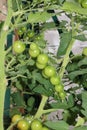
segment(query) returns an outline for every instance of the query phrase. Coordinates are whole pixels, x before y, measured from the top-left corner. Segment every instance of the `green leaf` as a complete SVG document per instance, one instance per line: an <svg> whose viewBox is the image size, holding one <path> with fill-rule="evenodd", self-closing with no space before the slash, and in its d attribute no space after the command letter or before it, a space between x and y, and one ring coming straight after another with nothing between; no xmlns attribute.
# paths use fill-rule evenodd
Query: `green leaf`
<svg viewBox="0 0 87 130"><path fill-rule="evenodd" d="M74 2L70 2L66 1L67 2L64 2L63 6L60 8L65 11L72 12L73 14L73 12L85 15L87 15L87 9L81 7L81 5L80 7L78 3ZM78 8L77 9L77 7L78 7Z"/></svg>
<svg viewBox="0 0 87 130"><path fill-rule="evenodd" d="M72 38L72 36L71 32L65 32L67 33L62 33L60 39L60 45L58 49L57 56L60 56L65 55L67 49L70 42Z"/></svg>
<svg viewBox="0 0 87 130"><path fill-rule="evenodd" d="M12 94L13 102L18 106L25 106L25 103L23 97L20 92L15 92Z"/></svg>
<svg viewBox="0 0 87 130"><path fill-rule="evenodd" d="M69 78L73 80L73 78L74 80L77 76L82 75L87 73L87 69L83 69L79 70L72 72L68 74Z"/></svg>
<svg viewBox="0 0 87 130"><path fill-rule="evenodd" d="M82 126L80 127L75 128L72 130L87 130L87 126Z"/></svg>
<svg viewBox="0 0 87 130"><path fill-rule="evenodd" d="M81 41L87 41L87 39L85 35L83 34L81 35L76 36L73 38Z"/></svg>
<svg viewBox="0 0 87 130"><path fill-rule="evenodd" d="M48 122L44 123L46 126L54 130L68 130L69 128L69 126L66 122L62 121L46 121Z"/></svg>
<svg viewBox="0 0 87 130"><path fill-rule="evenodd" d="M87 118L87 92L83 92L82 95L82 106L84 110L81 110L81 111Z"/></svg>
<svg viewBox="0 0 87 130"><path fill-rule="evenodd" d="M44 11L45 12L36 12L32 13L34 12L29 13L28 19L29 23L35 23L42 22L46 22L46 20L47 20L54 14L48 13Z"/></svg>
<svg viewBox="0 0 87 130"><path fill-rule="evenodd" d="M79 67L83 65L87 65L87 57L84 58L77 63L79 64L77 64Z"/></svg>

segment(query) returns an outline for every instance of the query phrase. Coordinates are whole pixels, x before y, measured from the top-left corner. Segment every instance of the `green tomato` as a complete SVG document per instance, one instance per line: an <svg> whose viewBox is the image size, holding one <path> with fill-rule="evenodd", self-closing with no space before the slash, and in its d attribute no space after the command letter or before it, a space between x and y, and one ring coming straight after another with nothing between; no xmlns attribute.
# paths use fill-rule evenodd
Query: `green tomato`
<svg viewBox="0 0 87 130"><path fill-rule="evenodd" d="M30 126L30 125L27 120L24 119L20 120L17 124L17 128L20 130L29 130Z"/></svg>
<svg viewBox="0 0 87 130"><path fill-rule="evenodd" d="M43 126L41 130L51 130L45 126Z"/></svg>
<svg viewBox="0 0 87 130"><path fill-rule="evenodd" d="M81 4L83 8L87 8L87 0L82 0Z"/></svg>
<svg viewBox="0 0 87 130"><path fill-rule="evenodd" d="M38 49L38 45L34 43L31 43L30 48L31 50L35 50Z"/></svg>
<svg viewBox="0 0 87 130"><path fill-rule="evenodd" d="M56 73L56 71L54 67L52 66L46 66L44 69L44 73L47 77L51 77L55 75Z"/></svg>
<svg viewBox="0 0 87 130"><path fill-rule="evenodd" d="M60 83L60 79L59 76L55 76L57 75L53 76L50 78L50 82L54 85L58 85Z"/></svg>
<svg viewBox="0 0 87 130"><path fill-rule="evenodd" d="M34 32L31 30L27 32L27 36L30 38L32 38L34 36Z"/></svg>
<svg viewBox="0 0 87 130"><path fill-rule="evenodd" d="M21 30L24 32L26 32L27 28L25 27L21 27Z"/></svg>
<svg viewBox="0 0 87 130"><path fill-rule="evenodd" d="M30 115L24 118L28 121L28 122L30 125L33 120L33 115Z"/></svg>
<svg viewBox="0 0 87 130"><path fill-rule="evenodd" d="M63 91L59 93L59 97L63 100L65 99L66 95L67 94Z"/></svg>
<svg viewBox="0 0 87 130"><path fill-rule="evenodd" d="M19 36L23 35L23 31L20 29L18 29L17 32Z"/></svg>
<svg viewBox="0 0 87 130"><path fill-rule="evenodd" d="M37 62L36 63L36 67L39 69L44 69L46 65L45 64L41 64Z"/></svg>
<svg viewBox="0 0 87 130"><path fill-rule="evenodd" d="M40 53L40 50L38 49L33 50L29 49L29 54L32 58L36 58Z"/></svg>
<svg viewBox="0 0 87 130"><path fill-rule="evenodd" d="M38 54L37 61L38 63L43 64L41 65L47 64L48 60L48 58L47 54L40 54L39 56Z"/></svg>
<svg viewBox="0 0 87 130"><path fill-rule="evenodd" d="M44 70L42 70L42 75L44 78L48 78L49 77L45 75Z"/></svg>
<svg viewBox="0 0 87 130"><path fill-rule="evenodd" d="M64 88L63 85L59 84L55 86L55 91L59 93L62 92L63 92Z"/></svg>
<svg viewBox="0 0 87 130"><path fill-rule="evenodd" d="M20 54L20 53L24 52L25 48L25 44L23 42L19 41L15 41L13 44L13 50L16 54Z"/></svg>
<svg viewBox="0 0 87 130"><path fill-rule="evenodd" d="M12 123L14 123L21 119L21 115L17 114L15 114L12 118Z"/></svg>
<svg viewBox="0 0 87 130"><path fill-rule="evenodd" d="M86 56L87 56L87 47L83 48L82 54Z"/></svg>
<svg viewBox="0 0 87 130"><path fill-rule="evenodd" d="M38 120L36 119L32 121L31 126L31 130L42 130L42 123Z"/></svg>

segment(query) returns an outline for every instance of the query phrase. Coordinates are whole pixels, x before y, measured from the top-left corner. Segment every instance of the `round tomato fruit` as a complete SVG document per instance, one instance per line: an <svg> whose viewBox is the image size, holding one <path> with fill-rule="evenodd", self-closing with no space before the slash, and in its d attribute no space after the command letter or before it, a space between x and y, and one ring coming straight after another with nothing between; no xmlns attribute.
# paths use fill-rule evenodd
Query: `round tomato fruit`
<svg viewBox="0 0 87 130"><path fill-rule="evenodd" d="M63 100L65 99L66 95L67 94L63 91L59 93L59 97Z"/></svg>
<svg viewBox="0 0 87 130"><path fill-rule="evenodd" d="M40 50L38 49L33 50L29 49L29 55L34 58L35 58L40 54Z"/></svg>
<svg viewBox="0 0 87 130"><path fill-rule="evenodd" d="M32 121L31 126L31 130L42 130L42 123L38 120L36 119Z"/></svg>
<svg viewBox="0 0 87 130"><path fill-rule="evenodd" d="M42 130L51 130L45 126L44 127L43 125Z"/></svg>
<svg viewBox="0 0 87 130"><path fill-rule="evenodd" d="M15 114L12 118L12 123L14 123L21 119L21 115L16 114L16 116Z"/></svg>
<svg viewBox="0 0 87 130"><path fill-rule="evenodd" d="M44 73L47 77L51 77L55 75L56 73L56 71L54 67L52 66L46 66L44 69Z"/></svg>
<svg viewBox="0 0 87 130"><path fill-rule="evenodd" d="M30 49L33 50L34 50L38 49L38 45L35 43L31 43L30 45Z"/></svg>
<svg viewBox="0 0 87 130"><path fill-rule="evenodd" d="M56 85L60 83L60 79L59 76L55 76L57 75L53 76L50 78L50 82L54 85Z"/></svg>
<svg viewBox="0 0 87 130"><path fill-rule="evenodd" d="M30 127L30 125L27 120L24 119L20 120L17 124L17 128L20 130L28 130Z"/></svg>
<svg viewBox="0 0 87 130"><path fill-rule="evenodd" d="M23 42L19 41L15 41L13 44L13 51L17 54L18 54L22 53L25 49L25 44Z"/></svg>
<svg viewBox="0 0 87 130"><path fill-rule="evenodd" d="M64 89L63 85L59 84L55 86L55 91L59 93L63 91Z"/></svg>
<svg viewBox="0 0 87 130"><path fill-rule="evenodd" d="M81 4L83 8L87 8L87 0L82 0Z"/></svg>
<svg viewBox="0 0 87 130"><path fill-rule="evenodd" d="M37 61L38 63L43 64L47 64L48 60L48 58L47 54L40 54L39 56L38 54Z"/></svg>
<svg viewBox="0 0 87 130"><path fill-rule="evenodd" d="M46 65L45 64L41 64L37 62L36 63L36 67L39 69L44 69Z"/></svg>

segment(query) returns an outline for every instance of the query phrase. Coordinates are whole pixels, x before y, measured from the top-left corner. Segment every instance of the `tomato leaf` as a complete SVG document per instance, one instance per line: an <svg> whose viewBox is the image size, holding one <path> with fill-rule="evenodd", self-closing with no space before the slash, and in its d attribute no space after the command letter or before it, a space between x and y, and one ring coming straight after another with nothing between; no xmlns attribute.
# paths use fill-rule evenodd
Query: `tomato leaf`
<svg viewBox="0 0 87 130"><path fill-rule="evenodd" d="M62 121L49 121L45 122L45 125L50 128L54 130L68 130L69 128L69 126L66 122Z"/></svg>
<svg viewBox="0 0 87 130"><path fill-rule="evenodd" d="M87 126L82 126L80 127L75 128L72 130L87 130Z"/></svg>
<svg viewBox="0 0 87 130"><path fill-rule="evenodd" d="M57 54L58 57L64 55L65 55L67 49L70 42L72 38L72 36L71 32L65 32L60 35L61 39L60 37L60 43Z"/></svg>

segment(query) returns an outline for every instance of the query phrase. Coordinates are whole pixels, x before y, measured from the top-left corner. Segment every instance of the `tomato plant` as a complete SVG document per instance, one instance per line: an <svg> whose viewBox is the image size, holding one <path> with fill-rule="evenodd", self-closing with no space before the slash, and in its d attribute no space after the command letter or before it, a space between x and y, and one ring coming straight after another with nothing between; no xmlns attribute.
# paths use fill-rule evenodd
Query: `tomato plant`
<svg viewBox="0 0 87 130"><path fill-rule="evenodd" d="M82 54L75 54L73 50L73 46L77 40L79 47L80 45L78 41L83 41L80 43L84 44L84 41L87 41L86 33L87 29L87 13L86 0L81 1L71 0L33 0L29 1L19 0L8 0L6 5L8 11L4 22L0 22L0 53L1 51L0 59L1 63L0 64L0 130L8 129L7 130L13 129L28 130L26 129L37 130L57 130L59 129L64 130L69 130L71 125L73 130L86 130L87 126L84 125L87 119L87 104L86 106L87 92L87 48L82 49ZM13 119L7 124L6 118ZM8 94L8 89L10 89L9 98L7 98ZM50 116L51 112L55 112L54 114ZM33 114L33 118L28 116ZM50 33L52 35L49 37ZM8 103L10 105L7 107ZM67 114L66 112L70 112Z"/></svg>

